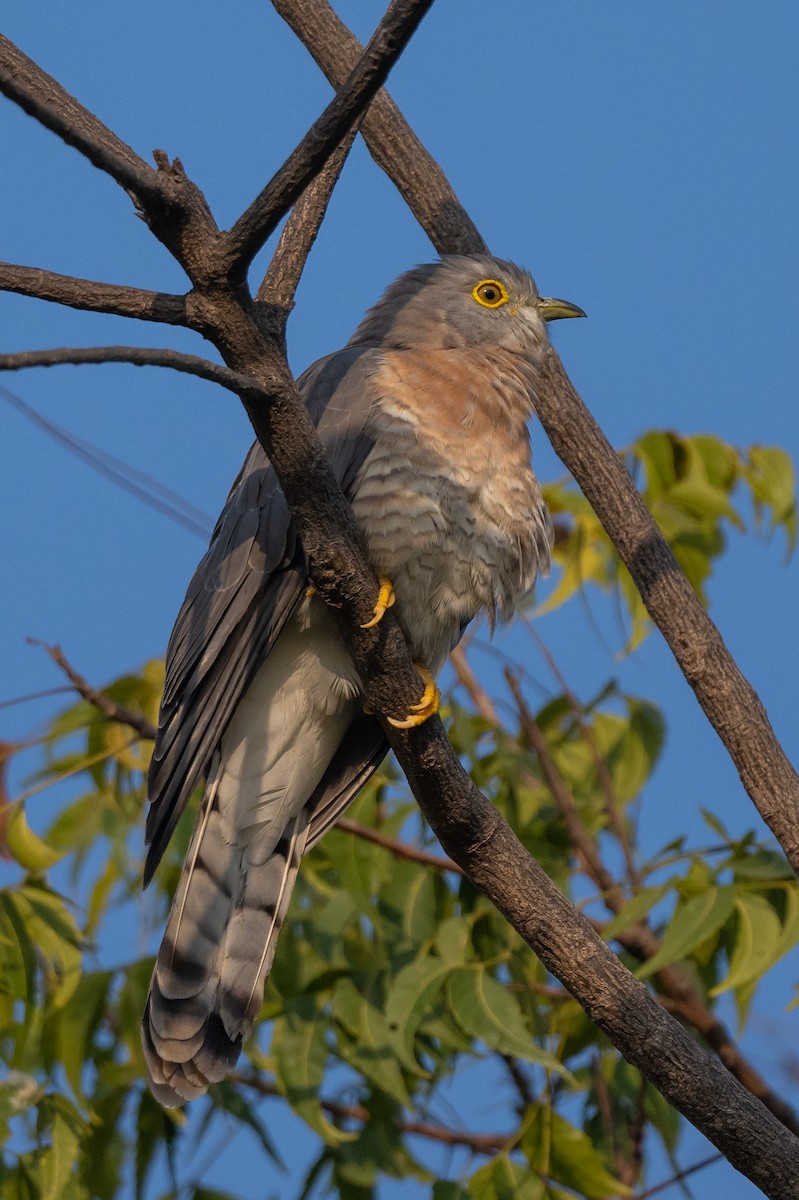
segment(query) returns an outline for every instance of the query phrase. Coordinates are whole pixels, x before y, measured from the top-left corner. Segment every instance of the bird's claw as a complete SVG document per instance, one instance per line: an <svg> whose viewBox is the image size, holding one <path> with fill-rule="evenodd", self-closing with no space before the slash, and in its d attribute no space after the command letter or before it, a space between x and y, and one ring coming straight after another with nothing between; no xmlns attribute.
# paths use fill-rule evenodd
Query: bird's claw
<svg viewBox="0 0 799 1200"><path fill-rule="evenodd" d="M441 693L428 669L420 664L415 664L417 670L425 683L425 689L419 702L410 706L409 716L401 720L389 716L385 719L394 727L401 729L410 729L418 726L439 712Z"/></svg>
<svg viewBox="0 0 799 1200"><path fill-rule="evenodd" d="M396 598L391 581L382 576L379 581L380 587L378 597L373 610L374 614L373 618L368 622L361 625L361 629L370 629L376 626L382 619L388 609L394 605Z"/></svg>

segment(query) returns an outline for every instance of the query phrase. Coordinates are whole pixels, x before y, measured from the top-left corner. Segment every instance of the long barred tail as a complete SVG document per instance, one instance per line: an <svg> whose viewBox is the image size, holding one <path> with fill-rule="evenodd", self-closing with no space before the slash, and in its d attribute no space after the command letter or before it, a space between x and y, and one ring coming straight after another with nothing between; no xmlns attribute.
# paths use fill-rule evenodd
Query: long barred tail
<svg viewBox="0 0 799 1200"><path fill-rule="evenodd" d="M293 820L265 862L253 864L222 816L213 770L155 966L142 1025L142 1040L154 1095L163 1106L178 1106L205 1093L209 1084L224 1079L232 1070L261 1006L264 982L273 961L279 933L285 918L307 839L307 819L302 812Z"/></svg>

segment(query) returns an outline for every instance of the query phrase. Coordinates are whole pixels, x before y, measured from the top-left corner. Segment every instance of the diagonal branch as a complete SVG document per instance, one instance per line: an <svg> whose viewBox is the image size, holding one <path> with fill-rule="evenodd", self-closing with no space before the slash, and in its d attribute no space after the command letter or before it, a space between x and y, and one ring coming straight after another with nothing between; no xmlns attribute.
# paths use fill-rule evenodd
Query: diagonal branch
<svg viewBox="0 0 799 1200"><path fill-rule="evenodd" d="M136 366L152 366L168 368L205 379L239 395L248 393L257 398L264 395L256 379L239 374L225 366L200 357L166 348L151 348L131 346L100 346L96 347L65 347L0 354L0 371L13 371L36 367L48 367L67 364L76 365L126 363Z"/></svg>
<svg viewBox="0 0 799 1200"><path fill-rule="evenodd" d="M710 721L729 752L750 797L784 849L795 870L799 873L799 778L779 745L758 697L729 654L716 627L702 607L624 467L571 384L554 349L539 366L537 414L556 451L594 507ZM449 186L432 207L426 197L440 170L411 132L387 96L380 96L364 119L362 130L370 149L397 186L440 253L477 252L485 245ZM359 43L322 0L272 0L274 7L287 20L334 84L346 70Z"/></svg>
<svg viewBox="0 0 799 1200"><path fill-rule="evenodd" d="M101 312L122 316L174 325L190 326L185 296L105 283L61 274L37 268L0 262L0 291L6 291L68 306L76 309Z"/></svg>
<svg viewBox="0 0 799 1200"><path fill-rule="evenodd" d="M327 210L328 204L356 135L356 130L352 129L333 152L324 167L308 186L292 209L280 238L266 275L256 295L257 301L268 305L276 316L280 333L284 335L288 316L294 304L294 296L306 262L317 236Z"/></svg>
<svg viewBox="0 0 799 1200"><path fill-rule="evenodd" d="M155 738L156 728L150 720L141 712L116 703L105 693L94 688L69 663L60 647L48 644L33 638L28 638L29 643L43 648L52 660L69 680L74 690L87 702L99 711L107 720L131 727L142 739L151 740Z"/></svg>
<svg viewBox="0 0 799 1200"><path fill-rule="evenodd" d="M439 253L478 253L487 251L486 243L460 203L444 173L416 136L389 95L381 89L361 121L361 132L374 161L390 178ZM307 48L335 89L340 88L363 52L363 46L338 17L326 0L272 0L273 6Z"/></svg>
<svg viewBox="0 0 799 1200"><path fill-rule="evenodd" d="M264 244L280 220L318 172L337 145L373 99L434 0L393 0L359 61L336 96L276 174L231 229L228 240L231 278L243 277L253 257Z"/></svg>
<svg viewBox="0 0 799 1200"><path fill-rule="evenodd" d="M536 411L557 454L569 469L599 517L631 575L653 620L659 627L702 708L730 754L748 794L781 845L795 871L799 874L799 778L777 739L759 697L739 669L656 524L620 457L615 453L571 383L555 350L550 347L536 371Z"/></svg>
<svg viewBox="0 0 799 1200"><path fill-rule="evenodd" d="M84 155L94 166L108 174L139 201L159 202L161 193L157 173L124 142L50 76L0 33L0 91L38 121Z"/></svg>
<svg viewBox="0 0 799 1200"><path fill-rule="evenodd" d="M775 1115L782 1124L799 1137L799 1118L793 1108L779 1096L743 1055L724 1024L707 1005L685 969L673 962L656 973L663 1006L695 1029L734 1076ZM537 721L527 707L516 679L511 670L506 670L505 676L517 706L522 736L537 756L543 777L567 828L568 835L588 874L602 894L602 901L611 913L619 914L626 905L621 891L602 861L595 842L583 822L573 795L560 772ZM640 921L614 935L615 940L640 961L644 962L654 957L661 949L661 941L645 922Z"/></svg>

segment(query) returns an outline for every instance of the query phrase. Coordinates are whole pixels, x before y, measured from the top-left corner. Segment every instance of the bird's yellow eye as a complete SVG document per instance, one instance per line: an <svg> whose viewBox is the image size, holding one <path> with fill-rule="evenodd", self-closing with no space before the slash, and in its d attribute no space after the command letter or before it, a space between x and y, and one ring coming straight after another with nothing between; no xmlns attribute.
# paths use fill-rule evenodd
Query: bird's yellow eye
<svg viewBox="0 0 799 1200"><path fill-rule="evenodd" d="M480 281L472 290L472 296L482 306L493 309L500 307L508 301L509 297L507 291L501 283L492 279Z"/></svg>

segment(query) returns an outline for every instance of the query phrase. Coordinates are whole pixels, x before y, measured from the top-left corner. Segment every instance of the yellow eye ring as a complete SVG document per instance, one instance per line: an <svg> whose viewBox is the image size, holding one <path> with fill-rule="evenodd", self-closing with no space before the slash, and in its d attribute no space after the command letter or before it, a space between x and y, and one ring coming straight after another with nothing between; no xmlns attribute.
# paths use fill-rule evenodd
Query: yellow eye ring
<svg viewBox="0 0 799 1200"><path fill-rule="evenodd" d="M493 279L487 279L479 282L472 290L472 297L482 306L491 309L496 309L508 302L509 296L501 282Z"/></svg>

